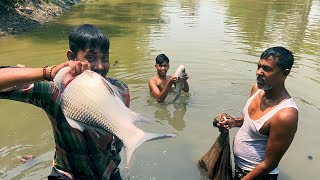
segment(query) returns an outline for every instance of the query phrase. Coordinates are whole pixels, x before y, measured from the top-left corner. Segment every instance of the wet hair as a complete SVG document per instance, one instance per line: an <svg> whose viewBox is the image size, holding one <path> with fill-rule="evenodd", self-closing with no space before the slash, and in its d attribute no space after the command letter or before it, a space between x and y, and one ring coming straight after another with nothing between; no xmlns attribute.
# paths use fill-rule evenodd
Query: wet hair
<svg viewBox="0 0 320 180"><path fill-rule="evenodd" d="M155 62L156 60L156 64L161 64L166 62L169 63L169 58L164 54L160 54L156 57Z"/></svg>
<svg viewBox="0 0 320 180"><path fill-rule="evenodd" d="M294 62L294 58L292 52L285 48L280 46L278 47L273 47L269 48L262 53L260 59L267 59L270 57L271 57L276 60L277 60L277 66L281 68L282 70L289 69L289 71L292 67Z"/></svg>
<svg viewBox="0 0 320 180"><path fill-rule="evenodd" d="M90 51L101 50L102 53L105 54L109 51L110 43L109 39L106 34L105 34L100 30L94 26L89 24L84 24L80 26L75 28L70 32L69 37L69 47L71 51L75 54L77 54L79 50L85 50L90 49Z"/></svg>

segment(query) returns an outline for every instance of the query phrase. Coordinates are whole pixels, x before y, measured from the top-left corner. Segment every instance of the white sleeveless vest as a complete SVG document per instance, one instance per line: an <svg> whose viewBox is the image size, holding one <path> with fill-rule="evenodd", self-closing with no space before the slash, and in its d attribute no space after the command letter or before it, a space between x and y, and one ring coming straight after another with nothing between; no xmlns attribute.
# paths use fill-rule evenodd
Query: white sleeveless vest
<svg viewBox="0 0 320 180"><path fill-rule="evenodd" d="M243 110L244 120L243 124L239 130L235 138L234 143L234 154L235 164L239 167L244 170L251 171L262 162L265 158L266 147L268 140L268 136L259 133L260 128L276 113L280 110L284 108L292 107L297 109L296 105L292 98L283 101L279 104L273 109L259 119L255 120L251 119L248 112L248 108L254 98L262 91L259 89L254 95L249 98ZM278 166L268 174L279 174Z"/></svg>

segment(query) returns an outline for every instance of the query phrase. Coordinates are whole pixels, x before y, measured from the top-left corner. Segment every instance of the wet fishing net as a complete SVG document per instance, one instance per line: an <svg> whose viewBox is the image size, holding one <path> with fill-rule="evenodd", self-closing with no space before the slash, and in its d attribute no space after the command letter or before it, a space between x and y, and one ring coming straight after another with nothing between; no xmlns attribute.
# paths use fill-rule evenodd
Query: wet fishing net
<svg viewBox="0 0 320 180"><path fill-rule="evenodd" d="M211 179L212 180L233 180L232 175L231 156L229 137L229 132L228 130L224 132L221 132L220 134L210 149L199 161L199 165L206 173L207 178ZM225 113L221 113L214 119L214 123L222 121L232 116Z"/></svg>

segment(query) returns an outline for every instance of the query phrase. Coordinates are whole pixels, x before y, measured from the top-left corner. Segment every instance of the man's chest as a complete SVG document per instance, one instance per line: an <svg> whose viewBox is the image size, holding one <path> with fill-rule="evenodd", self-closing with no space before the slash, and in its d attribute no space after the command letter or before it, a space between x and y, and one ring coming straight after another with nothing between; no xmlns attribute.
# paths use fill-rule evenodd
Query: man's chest
<svg viewBox="0 0 320 180"><path fill-rule="evenodd" d="M165 78L167 79L157 79L157 86L161 92L165 87L168 82L169 82L169 78Z"/></svg>
<svg viewBox="0 0 320 180"><path fill-rule="evenodd" d="M274 107L265 105L262 101L261 103L261 99L256 99L252 101L248 108L248 114L251 120L255 122L260 121L265 121L263 125L260 129L256 129L258 130L260 134L267 135L269 134L269 131L270 125L272 121L275 117L277 115L269 117L268 114Z"/></svg>

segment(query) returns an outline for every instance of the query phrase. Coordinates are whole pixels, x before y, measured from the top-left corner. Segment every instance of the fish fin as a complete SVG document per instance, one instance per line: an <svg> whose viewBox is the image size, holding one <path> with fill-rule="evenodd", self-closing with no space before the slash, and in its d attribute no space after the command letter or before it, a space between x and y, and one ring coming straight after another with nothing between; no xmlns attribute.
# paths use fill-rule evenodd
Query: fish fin
<svg viewBox="0 0 320 180"><path fill-rule="evenodd" d="M130 110L130 115L132 119L132 121L133 123L138 122L151 123L151 120L148 119L144 117L138 113L134 112L135 111Z"/></svg>
<svg viewBox="0 0 320 180"><path fill-rule="evenodd" d="M139 132L142 132L135 136L130 138L130 141L126 142L126 140L124 143L126 155L127 161L127 165L128 171L130 171L131 161L132 154L133 154L137 147L138 147L142 144L147 141L160 139L174 137L177 135L173 133L148 133L141 131Z"/></svg>
<svg viewBox="0 0 320 180"><path fill-rule="evenodd" d="M116 95L114 91L114 88L111 87L111 83L106 80L105 78L101 77L102 82L103 82L106 87L106 88L110 93L111 94L115 96Z"/></svg>
<svg viewBox="0 0 320 180"><path fill-rule="evenodd" d="M109 134L104 130L96 127L94 127L90 126L84 123L78 122L77 122L74 120L70 118L67 118L66 116L67 121L71 127L79 130L82 132L84 132L84 130L88 130L92 132L99 138L100 138L100 134L105 135Z"/></svg>
<svg viewBox="0 0 320 180"><path fill-rule="evenodd" d="M118 89L119 89L118 87L113 85L108 81L104 78L101 78L107 89L111 94L119 98L122 102L123 104L123 98L119 92Z"/></svg>
<svg viewBox="0 0 320 180"><path fill-rule="evenodd" d="M99 133L103 135L107 135L108 134L105 130L98 128L92 128L95 130L97 137L100 137Z"/></svg>
<svg viewBox="0 0 320 180"><path fill-rule="evenodd" d="M84 126L83 126L79 123L72 119L67 117L65 117L68 123L72 128L80 130L82 133L85 129Z"/></svg>

